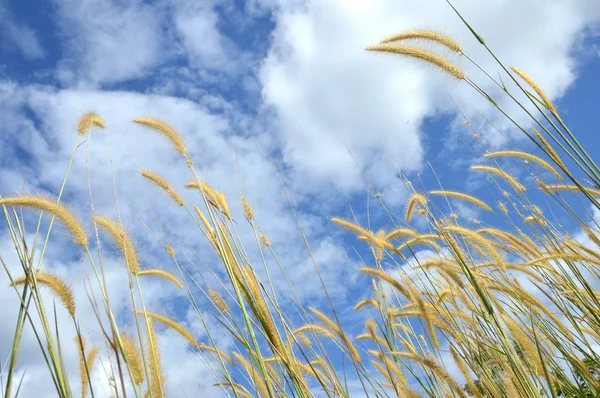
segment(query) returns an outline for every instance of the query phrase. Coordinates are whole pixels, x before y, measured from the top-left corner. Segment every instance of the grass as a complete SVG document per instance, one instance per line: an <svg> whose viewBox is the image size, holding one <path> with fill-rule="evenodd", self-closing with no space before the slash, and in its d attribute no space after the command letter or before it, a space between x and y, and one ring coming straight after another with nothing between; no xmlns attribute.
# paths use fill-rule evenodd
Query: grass
<svg viewBox="0 0 600 398"><path fill-rule="evenodd" d="M0 197L8 232L22 268L22 275L13 275L3 260L4 269L20 304L11 353L3 368L2 393L8 398L27 388L15 375L24 328L32 328L58 397L70 397L74 394L64 360L60 329L75 327L82 395L95 396L91 373L99 371L98 360L102 361L113 396L159 397L165 394L164 381L173 370L163 368L155 328L157 321L178 332L209 365L216 384L230 397L348 397L354 380L366 396L589 397L600 394L600 358L595 347L600 343L599 267L600 263L600 227L588 215L589 207L599 209L600 169L560 117L558 110L533 79L517 68L503 65L471 26L463 20L472 33L497 61L505 74L500 81L486 73L527 114L534 128L521 125L471 78L440 55L404 45L406 39L438 40L472 61L457 42L435 32L418 30L395 34L367 50L415 57L470 85L539 148L539 155L513 149L485 154L485 163L471 167L498 203L486 203L470 193L412 187L404 217L394 217L378 194L374 197L389 217L389 228L373 231L353 221L335 218L330 221L358 238L373 254L358 271L372 279L372 295L359 301L354 309L367 315L363 333L354 338L345 328L348 309L334 307L322 278L322 288L329 306L308 309L289 283L285 296L294 298L294 313L280 292L285 286L274 286L267 263L279 264L277 252L261 229L246 198L241 198L244 214L231 214L226 196L200 179L180 133L167 123L149 116L132 120L160 134L185 161L190 180L185 187L197 190L196 203L184 203L176 188L154 172L143 170L142 175L173 199L173 206L182 206L197 228L196 238L211 247L222 263L191 273L171 246L164 246L179 276L158 268L140 270L135 245L122 222L95 215L90 191L95 236L88 238L76 216L62 202L62 192L71 167L70 161L58 197ZM55 219L65 225L73 237L73 248L91 266L90 299L104 337L104 348L86 348L68 282L41 269ZM207 332L206 341L199 342L180 321L156 313L146 306L140 278L163 277L183 290L194 314ZM109 234L127 265L134 331L121 326L112 310L98 234ZM559 214L588 235L585 244L572 238L555 218L546 216L534 202L540 198L501 167L500 157L537 182L554 214ZM473 220L474 228L461 224L451 208L459 201L487 210L495 224ZM69 310L74 325L59 325L40 292L48 287ZM82 136L105 126L102 117L92 112L81 118L73 152L77 150ZM32 240L28 241L24 217L17 211L22 206L40 213ZM236 344L228 353L215 344L215 320ZM243 242L237 228L244 218L253 231L255 242ZM260 261L252 263L249 249L255 244ZM510 91L502 81L512 79L520 93ZM47 231L42 231L42 216L51 217ZM427 259L418 253L422 248L434 249ZM313 257L314 273L321 274ZM527 103L515 99L524 93Z"/></svg>

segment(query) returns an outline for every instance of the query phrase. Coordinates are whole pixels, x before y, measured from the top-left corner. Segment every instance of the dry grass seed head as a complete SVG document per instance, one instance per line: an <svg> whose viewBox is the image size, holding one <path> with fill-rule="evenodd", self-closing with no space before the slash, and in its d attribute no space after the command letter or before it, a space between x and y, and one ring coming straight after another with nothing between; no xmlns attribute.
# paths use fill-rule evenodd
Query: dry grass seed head
<svg viewBox="0 0 600 398"><path fill-rule="evenodd" d="M103 117L93 112L86 112L80 119L78 125L78 134L82 135L91 130L92 126L96 126L101 128L105 128L105 123Z"/></svg>
<svg viewBox="0 0 600 398"><path fill-rule="evenodd" d="M139 117L132 120L132 121L139 124L146 126L155 130L166 136L171 142L178 152L185 156L186 156L186 148L185 143L181 135L172 127L166 123L158 119L149 117Z"/></svg>
<svg viewBox="0 0 600 398"><path fill-rule="evenodd" d="M63 224L68 228L75 242L83 246L87 246L88 242L87 234L79 221L71 211L65 206L45 198L37 196L19 196L15 197L10 197L0 198L0 205L7 206L12 206L33 208L51 213L56 217L60 219Z"/></svg>
<svg viewBox="0 0 600 398"><path fill-rule="evenodd" d="M199 345L193 336L191 332L181 325L173 320L165 316L153 312L138 310L135 312L140 315L145 315L152 319L156 320L168 326L176 331L181 335L195 348L199 349Z"/></svg>
<svg viewBox="0 0 600 398"><path fill-rule="evenodd" d="M151 270L146 270L140 271L136 274L139 276L156 276L164 278L169 280L178 286L182 290L183 286L176 276L169 272L164 270L156 269L149 269Z"/></svg>
<svg viewBox="0 0 600 398"><path fill-rule="evenodd" d="M405 214L405 219L407 222L410 221L415 205L420 204L418 205L425 206L427 202L427 201L424 195L418 193L414 193L410 198L407 204L407 206Z"/></svg>
<svg viewBox="0 0 600 398"><path fill-rule="evenodd" d="M557 115L557 112L555 106L546 94L532 78L527 75L522 71L515 66L511 66L511 69L518 75L536 92L543 102L546 107L554 114Z"/></svg>
<svg viewBox="0 0 600 398"><path fill-rule="evenodd" d="M133 382L137 385L142 384L145 378L143 366L142 364L141 353L137 343L128 335L121 335L121 339L123 346L125 359L133 377Z"/></svg>
<svg viewBox="0 0 600 398"><path fill-rule="evenodd" d="M533 130L543 146L545 147L548 152L550 156L554 161L556 163L563 168L566 169L566 167L561 158L555 150L549 143L545 138L537 129L533 127Z"/></svg>
<svg viewBox="0 0 600 398"><path fill-rule="evenodd" d="M136 253L132 241L129 236L119 224L113 220L107 217L95 216L94 221L109 233L123 254L126 258L127 264L131 273L136 274L139 272L139 264Z"/></svg>
<svg viewBox="0 0 600 398"><path fill-rule="evenodd" d="M439 195L443 196L450 197L460 198L468 201L488 211L492 211L491 207L482 201L470 195L459 192L442 190L435 191L429 191L428 194L433 195Z"/></svg>
<svg viewBox="0 0 600 398"><path fill-rule="evenodd" d="M166 180L157 174L144 168L141 172L142 176L146 178L161 188L180 206L184 206L184 202L180 195L174 190Z"/></svg>
<svg viewBox="0 0 600 398"><path fill-rule="evenodd" d="M462 48L459 43L454 40L448 36L441 33L430 30L410 30L390 36L382 41L381 40L381 44L385 44L403 40L418 39L431 41L436 42L445 46L451 50L455 52L462 52Z"/></svg>
<svg viewBox="0 0 600 398"><path fill-rule="evenodd" d="M429 63L429 64L437 66L448 73L455 78L461 80L465 79L465 75L464 72L452 64L446 59L434 53L414 47L386 44L381 44L372 46L366 48L367 51L390 53L398 54L423 60Z"/></svg>
<svg viewBox="0 0 600 398"><path fill-rule="evenodd" d="M534 162L541 166L555 175L558 179L562 180L562 176L558 172L557 170L544 160L538 157L526 152L516 151L512 151L506 150L508 151L498 151L486 154L483 156L488 157L511 156L518 157Z"/></svg>
<svg viewBox="0 0 600 398"><path fill-rule="evenodd" d="M242 197L241 201L243 206L244 214L247 220L250 221L254 220L254 214L251 205L250 205L245 197Z"/></svg>
<svg viewBox="0 0 600 398"><path fill-rule="evenodd" d="M517 191L524 192L526 191L525 187L521 184L513 177L509 175L509 174L498 168L489 166L485 166L479 165L481 166L472 166L470 170L479 171L484 171L498 175L503 178Z"/></svg>
<svg viewBox="0 0 600 398"><path fill-rule="evenodd" d="M37 283L47 287L53 291L61 300L63 304L68 311L70 316L73 318L75 317L75 299L72 291L68 284L58 277L50 273L36 273L35 276ZM26 276L21 276L13 281L13 285L20 285L25 283L27 279Z"/></svg>
<svg viewBox="0 0 600 398"><path fill-rule="evenodd" d="M210 289L208 293L211 299L214 304L220 311L224 313L228 313L229 312L229 308L223 298L215 291L211 289Z"/></svg>

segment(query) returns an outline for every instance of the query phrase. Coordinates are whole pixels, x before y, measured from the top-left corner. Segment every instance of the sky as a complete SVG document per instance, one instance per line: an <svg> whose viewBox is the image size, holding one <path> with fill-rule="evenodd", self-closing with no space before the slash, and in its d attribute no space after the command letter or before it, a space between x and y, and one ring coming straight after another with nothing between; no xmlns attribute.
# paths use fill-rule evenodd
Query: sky
<svg viewBox="0 0 600 398"><path fill-rule="evenodd" d="M143 266L169 266L166 254L149 229L158 230L154 214L210 261L210 248L196 237L188 216L141 178L139 170L146 167L164 175L175 188L190 180L182 161L160 136L130 122L135 116L159 117L174 126L185 138L200 176L228 196L232 212L241 216L241 192L253 206L262 229L281 254L284 268L304 303L319 307L325 299L275 168L288 191L335 305L350 308L371 282L356 271L360 265L355 238L329 223L330 216L352 217L375 229L388 228L382 211L374 206L373 194L378 192L393 214L402 214L408 193L398 171L421 187L438 188L438 177L447 190L477 190L481 179L465 172L488 149L510 147L533 148L520 133L469 86L422 62L367 52L363 49L400 30L430 28L452 36L463 45L465 53L495 77L500 68L443 0L410 1L406 0L155 0L0 0L0 194L7 197L19 193L57 195L76 139L78 117L91 110L105 117L106 128L95 131L77 151L63 198L91 230L88 188L93 192L95 213L116 217L115 190L122 219L143 254ZM595 0L495 0L491 1L455 0L455 4L500 59L532 76L554 101L585 147L599 144L594 122L600 85L600 3ZM165 381L169 396L220 395L206 366L173 331L159 330L165 366L180 367ZM45 265L62 276L69 276L80 307L89 309L81 261L60 227L53 234ZM162 281L149 281L144 288L147 306L181 319L201 341L206 335L180 292ZM51 397L46 371L31 333L26 333L18 371L26 371L21 397ZM9 353L18 301L4 273L0 273L0 330L0 357L4 362ZM517 120L527 118L465 57L423 42L425 49L439 51L499 101ZM127 299L126 275L118 252L109 250L105 265L116 304ZM5 223L0 221L0 256L18 271ZM77 381L77 353L74 346L66 348L66 358ZM465 220L482 215L467 207L456 209ZM476 141L458 111L465 115L480 137ZM181 249L174 234L168 234L161 240ZM82 325L92 325L95 318L83 309ZM101 334L91 326L85 332L98 342ZM350 326L358 316L349 311L344 316ZM250 230L240 223L241 236L251 238ZM219 345L232 350L232 342L223 337ZM498 135L482 115L505 134ZM194 193L182 192L191 203ZM365 182L357 163L371 183Z"/></svg>

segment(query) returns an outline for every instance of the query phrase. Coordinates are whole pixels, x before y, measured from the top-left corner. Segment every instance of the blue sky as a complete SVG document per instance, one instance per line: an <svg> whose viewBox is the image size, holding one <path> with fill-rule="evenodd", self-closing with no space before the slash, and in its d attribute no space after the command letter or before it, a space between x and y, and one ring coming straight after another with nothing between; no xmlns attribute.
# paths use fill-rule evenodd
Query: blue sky
<svg viewBox="0 0 600 398"><path fill-rule="evenodd" d="M435 68L413 61L367 53L362 49L395 32L413 28L434 28L458 38L469 55L494 74L499 69L443 1L349 0L206 0L109 1L93 0L18 1L0 0L0 179L0 192L4 197L20 192L56 194L75 140L77 118L86 111L96 111L106 118L106 128L94 134L89 147L89 168L97 213L116 215L108 150L113 161L122 217L143 251L146 264L165 262L163 251L136 217L150 221L149 208L180 230L183 238L193 242L197 237L185 232L190 220L139 178L139 169L148 167L166 176L175 187L185 184L184 165L161 139L129 122L136 116L157 116L173 124L185 136L201 175L228 195L234 213L241 214L240 185L254 207L261 227L283 254L287 272L307 304L323 305L323 296L283 192L270 164L274 162L291 194L329 288L340 307L350 305L370 287L370 281L355 271L360 262L353 247L366 257L369 253L348 234L329 225L328 216L351 217L350 208L364 216L368 189L345 146L350 149L390 209L401 216L407 194L394 163L419 187L438 188L428 160L447 190L477 189L478 196L493 202L478 178L465 172L486 150L507 146L478 115L482 113L503 130L519 148L533 148L521 135L466 84L453 80ZM542 6L537 1L503 0L487 3L463 0L455 3L508 65L516 65L534 78L554 100L584 145L593 149L598 143L595 121L598 89L600 4L593 0L552 1ZM77 152L65 198L91 228L85 182L85 147ZM148 286L151 305L186 320L200 339L205 336L174 290L154 282ZM33 349L23 354L23 366L31 370L23 396L43 396L40 358ZM57 233L57 249L49 252L49 266L65 276L81 264L65 254L70 245ZM461 56L443 53L522 119L513 106ZM164 330L160 337L175 348L165 357L166 365L197 360L174 335ZM184 386L192 396L197 387L198 374L182 374L167 381L168 389ZM123 276L117 253L113 253L109 267L118 298L127 290L116 287ZM477 142L456 113L453 99L482 137ZM371 206L373 228L390 228L380 209ZM0 327L0 356L5 357L11 328ZM4 225L0 223L0 254L10 250ZM464 220L486 217L468 208L457 208ZM83 280L74 283L80 301L86 302ZM0 301L15 302L14 293L3 289ZM200 384L212 386L210 373L203 371ZM210 259L209 248L199 243L197 248ZM6 305L2 310L8 318L16 316ZM349 326L358 316L347 312Z"/></svg>

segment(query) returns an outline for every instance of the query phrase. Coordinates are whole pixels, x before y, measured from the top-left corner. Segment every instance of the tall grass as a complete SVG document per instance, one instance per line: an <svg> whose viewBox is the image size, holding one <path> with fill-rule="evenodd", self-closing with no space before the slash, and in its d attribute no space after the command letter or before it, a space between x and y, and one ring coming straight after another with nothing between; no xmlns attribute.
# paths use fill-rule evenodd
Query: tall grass
<svg viewBox="0 0 600 398"><path fill-rule="evenodd" d="M418 58L472 87L503 114L539 148L537 155L515 149L486 153L483 163L472 167L497 203L487 202L470 193L407 184L412 190L404 216L394 216L378 194L376 200L389 217L387 228L374 231L351 220L333 218L335 225L360 239L373 254L358 271L370 279L371 295L358 301L354 309L367 315L363 333L353 336L347 328L347 309L335 308L321 277L327 304L321 308L307 308L292 286L274 286L268 264L279 264L277 251L262 231L246 198L241 198L244 214L232 214L226 196L199 178L181 133L162 120L145 116L132 120L160 134L185 161L190 181L185 187L196 190L196 202L185 203L175 188L153 171L143 170L143 175L173 200L173 206L182 206L196 227L196 237L210 246L221 261L193 274L183 266L172 246L164 246L179 276L162 269L140 269L135 245L121 221L94 214L90 191L95 236L88 238L75 214L62 204L62 189L56 198L26 197L0 197L8 232L23 270L16 276L2 263L20 304L11 352L3 371L3 396L11 398L27 387L15 376L24 328L33 330L58 397L72 397L73 390L62 352L61 329L75 327L82 396L95 395L92 374L100 369L94 362L102 361L113 396L164 397L166 379L173 370L163 368L155 328L160 324L175 330L209 365L216 384L230 397L348 397L358 384L365 396L588 397L600 395L599 369L600 319L599 303L600 227L587 215L590 205L600 210L600 169L561 118L557 109L533 79L517 68L504 66L473 28L464 21L472 33L497 61L505 75L500 81L485 72L530 118L526 127L505 112L496 99L445 57L404 43L416 39L438 41L473 62L458 43L436 32L417 30L395 34L367 50ZM87 349L68 282L42 269L54 219L64 224L73 237L73 248L91 268L94 276L89 279L90 299L103 334L105 350ZM191 308L207 332L205 341L198 341L185 325L146 306L141 278L160 277L183 289ZM134 328L122 327L111 307L99 238L101 233L110 238L125 260ZM585 243L571 238L568 231L536 206L538 186L553 210L588 235ZM74 325L57 324L40 292L47 287L69 311ZM493 223L474 220L464 224L452 210L459 201L486 211ZM92 112L80 120L73 155L82 136L104 126L104 119ZM206 319L207 309L235 343L233 351L218 348L212 319ZM40 212L32 242L27 237L24 217L16 210L21 206ZM539 186L524 185L502 167L501 157ZM255 242L243 242L237 227L245 221L254 233ZM42 230L44 216L52 218L47 230ZM319 264L313 260L314 272L320 276ZM286 302L281 301L281 289L286 289ZM504 82L514 81L515 93ZM69 162L62 187L71 171ZM253 244L258 256L249 254ZM527 102L516 100L524 94Z"/></svg>

